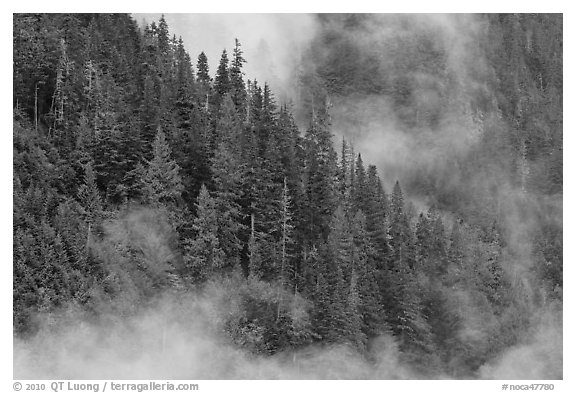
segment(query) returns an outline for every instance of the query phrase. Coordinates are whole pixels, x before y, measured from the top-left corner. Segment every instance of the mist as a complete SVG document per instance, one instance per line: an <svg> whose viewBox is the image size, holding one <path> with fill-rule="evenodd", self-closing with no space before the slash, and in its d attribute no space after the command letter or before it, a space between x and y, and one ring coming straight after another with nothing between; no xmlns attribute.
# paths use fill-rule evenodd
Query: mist
<svg viewBox="0 0 576 393"><path fill-rule="evenodd" d="M318 16L309 14L163 14L172 33L181 37L194 63L201 50L207 54L211 72L215 73L223 49L232 52L235 37L239 39L247 62L244 67L246 78L269 83L279 102L295 102L297 110L303 104L306 86L302 87L298 78L308 69L315 69L319 62L325 61L337 48L313 44L322 30L334 31L342 35L353 48L358 66L376 70L370 76L370 84L378 85L391 78L389 74L401 50L411 57L419 48L403 46L403 38L416 39L421 34L431 34L429 38L439 50L444 50L452 83L450 87L435 74L410 68L406 76L415 87L417 100L409 109L415 113L399 113L387 92L377 93L360 91L347 95L330 96L330 112L335 144L337 151L342 137L353 143L357 152L361 152L366 161L377 165L385 183L391 187L397 179L410 177L412 173L428 167L438 173L450 159L465 154L474 143L478 141L484 120L477 116L478 103L492 99L485 83L488 69L478 44L485 25L481 19L472 15L456 14L376 14L364 16L360 28L350 29L343 20L336 17L325 23ZM410 115L425 117L428 112L437 112L439 124L431 126L422 121L415 130L408 130L399 117ZM141 25L158 21L162 14L132 14ZM296 116L301 128L307 128L307 118L297 111Z"/></svg>
<svg viewBox="0 0 576 393"><path fill-rule="evenodd" d="M431 205L443 209L446 205L445 222L461 215L485 227L496 221L502 230L504 246L503 270L512 284L511 292L520 294L514 301L522 305L520 310L509 310L511 319L528 317L529 330L518 339L518 344L498 355L495 360L480 368L479 378L504 378L512 375L516 378L561 378L562 352L562 310L554 300L546 297L543 285L535 273L539 263L534 256L538 228L545 222L562 228L562 197L536 195L526 189L526 164L520 151L508 151L512 164L492 152L494 157L483 159L471 170L467 169L482 153L487 139L496 147L506 145L506 135L514 133L498 108L495 75L487 55L488 22L485 16L456 14L411 15L344 15L318 19L320 35L311 42L311 50L305 54L304 69L323 78L320 88L324 90L328 106L336 150L340 149L342 138L352 143L356 154L361 154L364 162L375 163L388 192L398 179L418 212L426 212ZM448 290L448 296L454 299L454 307L467 308L461 334L467 341L480 348L490 340L491 330L499 331L498 318L478 305L471 304L469 292ZM393 81L399 79L413 90L408 99L399 103L393 98L400 93ZM492 208L493 214L486 214L486 204Z"/></svg>
<svg viewBox="0 0 576 393"><path fill-rule="evenodd" d="M320 348L311 347L288 354L280 354L270 357L250 355L236 348L221 335L217 333L221 328L219 321L227 310L217 308L219 294L225 290L221 287L213 287L201 296L186 296L182 298L166 296L158 300L155 305L130 318L119 321L84 322L77 313L63 317L57 330L46 328L30 342L14 341L14 378L19 379L99 379L104 378L127 379L366 379L374 378L381 379L413 378L417 375L398 363L398 353L391 338L382 338L380 357L375 367L369 364L358 354L346 347Z"/></svg>
<svg viewBox="0 0 576 393"><path fill-rule="evenodd" d="M147 206L125 208L107 218L88 247L110 274L88 293L90 308L70 302L34 317L37 329L33 335L14 338L14 379L383 379L561 379L563 359L562 288L547 289L538 273L535 240L545 223L562 229L562 195L538 195L527 188L519 150L487 156L504 142L511 129L498 106L497 79L486 55L487 21L480 15L361 15L351 23L343 16L317 16L305 14L164 14L171 33L181 37L194 65L199 52L206 52L213 76L224 48L230 55L237 37L246 57L245 78L268 82L279 103L294 101L294 114L302 132L308 125L316 88L329 108L335 150L340 152L342 138L350 142L366 164L375 164L388 194L398 179L413 209L411 226L419 213L438 207L447 227L458 217L483 229L498 225L502 255L496 257L510 286L506 288L508 305L497 312L489 300L462 286L438 285L441 300L459 318L453 359L444 370L418 368L413 360L414 354L401 351L401 338L387 333L371 339L364 354L348 345L305 344L268 355L249 350L253 343L237 342L229 333L232 325L246 316L242 296L260 297L270 304L282 295L278 304L293 320L306 324L310 317L310 302L274 283L246 279L236 274L218 276L201 285L184 284L171 273L182 267L182 257L176 233L164 211ZM158 20L162 14L132 14L141 26ZM458 364L468 350L478 354L469 364ZM511 337L509 342L493 342L503 330ZM336 73L328 66L339 63ZM303 76L313 84L302 83Z"/></svg>
<svg viewBox="0 0 576 393"><path fill-rule="evenodd" d="M361 17L354 28L347 27L345 18L334 18L324 23L323 31L337 36L338 44L330 45L314 44L309 56L312 62L309 68L324 67L348 53L353 53L348 61L350 69L344 72L349 78L342 78L327 88L332 125L337 148L343 136L350 141L367 162L376 164L384 181L390 188L397 179L407 180L420 170L440 173L451 160L465 155L479 139L484 119L480 117L478 104L489 100L485 84L486 66L478 45L483 23L473 15L400 15L378 14ZM432 64L419 64L417 57L422 51L443 52L440 68L445 67L449 74L448 78ZM398 105L392 97L396 92L392 81L400 77L413 91L408 102ZM421 48L419 43L424 35L429 48ZM345 88L336 90L340 84L346 84Z"/></svg>
<svg viewBox="0 0 576 393"><path fill-rule="evenodd" d="M91 310L70 303L53 312L37 314L38 330L32 337L14 339L14 379L319 379L448 379L454 376L431 370L417 369L409 363L410 353L401 353L397 338L384 334L370 341L368 357L347 345L308 345L268 356L251 353L239 347L227 333L226 328L243 315L242 296L246 292L276 295L279 289L272 284L231 275L212 279L203 285L184 290L177 286L157 293L141 303L136 302L138 288L124 288L112 302ZM475 372L464 374L460 378L503 379L549 379L562 378L562 343L561 310L549 306L536 309L530 301L531 329L516 345L502 352ZM136 249L155 276L177 257L170 244L171 230L161 211L140 207L104 224L104 235L91 245L114 273L113 281L122 280L123 272L133 271L135 267L123 257L123 250ZM450 291L451 306L466 317L459 334L461 340L473 347L484 347L490 339L490 331L501 328L494 315L474 302L466 291ZM289 308L301 318L306 318L307 308L304 300L285 293ZM145 279L142 285L150 285Z"/></svg>
<svg viewBox="0 0 576 393"><path fill-rule="evenodd" d="M274 285L233 275L216 278L202 285L185 290L179 285L147 297L146 293L170 263L175 264L178 257L171 244L173 230L166 220L165 212L144 207L130 209L119 217L104 222L102 238L93 241L91 248L106 264L113 273L106 280L120 286L121 290L111 302L99 302L98 308L90 310L71 303L49 313L37 313L38 330L32 337L14 339L14 378L19 379L252 379L399 379L417 378L420 374L401 364L397 343L392 337L384 336L374 342L376 357L371 363L349 346L311 346L269 356L250 354L231 339L226 329L243 315L243 295L246 291L259 293L264 297L284 291ZM137 285L127 286L122 277L140 268L125 256L128 249L135 250L146 266ZM307 319L307 304L303 299L284 292L288 308L300 318ZM100 288L94 288L93 299L101 299ZM143 304L137 298L146 298Z"/></svg>
<svg viewBox="0 0 576 393"><path fill-rule="evenodd" d="M208 58L211 75L215 74L223 50L226 49L230 58L234 43L234 39L238 37L247 62L244 67L245 77L251 80L255 79L262 84L266 81L272 86L275 94L285 102L295 96L296 82L295 70L302 52L314 36L317 27L315 17L309 14L218 14L164 14L166 20L172 33L183 38L185 47L190 55L194 66L199 53L204 51ZM140 24L157 22L162 14L131 14Z"/></svg>
<svg viewBox="0 0 576 393"><path fill-rule="evenodd" d="M57 324L51 326L46 322L40 333L30 341L14 340L14 379L274 379L446 379L451 377L444 374L433 375L417 371L402 361L402 356L393 337L383 336L374 341L372 351L375 358L370 362L347 346L322 347L312 346L287 353L280 353L270 357L251 355L233 346L220 332L222 319L227 311L220 301L226 289L214 284L200 296L180 296L168 295L156 300L154 305L129 318L115 320L109 315L90 322L82 313L69 312L59 316ZM471 375L467 378L496 379L561 379L562 359L562 332L554 319L545 321L543 317L530 337L507 351L492 362L481 367L478 375Z"/></svg>

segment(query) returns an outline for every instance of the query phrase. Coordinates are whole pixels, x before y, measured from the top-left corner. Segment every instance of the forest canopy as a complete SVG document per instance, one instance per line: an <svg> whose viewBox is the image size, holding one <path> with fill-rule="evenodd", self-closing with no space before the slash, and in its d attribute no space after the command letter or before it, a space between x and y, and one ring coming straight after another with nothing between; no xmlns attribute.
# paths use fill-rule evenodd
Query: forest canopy
<svg viewBox="0 0 576 393"><path fill-rule="evenodd" d="M251 356L271 358L312 348L345 348L368 365L375 365L383 336L396 346L399 359L420 377L491 377L486 364L504 358L507 350L539 340L543 314L550 315L561 345L545 350L546 364L539 378L562 378L562 321L563 256L562 14L478 14L468 42L455 41L433 17L399 15L318 15L318 30L301 57L295 76L298 95L281 103L269 82L245 78L244 64L266 60L246 58L239 39L222 52L216 70L211 70L205 53L189 54L182 39L172 34L164 17L142 26L126 14L13 14L13 330L15 339L27 342L70 317L62 310L74 310L87 320L120 324L170 294L176 299L208 293L225 309L214 323L218 339ZM469 20L454 16L446 19L457 28ZM375 162L365 162L364 147Z"/></svg>

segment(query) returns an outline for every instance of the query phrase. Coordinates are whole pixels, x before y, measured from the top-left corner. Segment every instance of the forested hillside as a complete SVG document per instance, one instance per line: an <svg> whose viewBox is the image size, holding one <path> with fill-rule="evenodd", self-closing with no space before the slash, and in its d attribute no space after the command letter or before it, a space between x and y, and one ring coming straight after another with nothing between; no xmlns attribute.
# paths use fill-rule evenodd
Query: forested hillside
<svg viewBox="0 0 576 393"><path fill-rule="evenodd" d="M230 305L219 317L215 333L225 342L251 356L272 357L312 348L346 347L369 364L377 362L380 338L391 337L402 361L423 378L443 375L452 378L483 376L484 365L502 358L508 349L536 341L544 319L562 333L562 15L484 15L468 41L449 42L435 23L423 23L406 16L318 15L319 30L297 71L300 87L293 103L277 102L273 86L244 76L243 64L261 60L245 58L238 39L223 51L217 69L210 71L205 53L187 54L183 41L172 34L164 18L140 28L128 14L15 14L13 21L13 149L14 157L13 198L14 336L24 343L66 319L61 310L74 310L86 320L118 324L152 305L159 297L218 292L219 300ZM394 140L362 138L367 119L386 112L393 114L396 140L409 140L408 160L378 153L378 147ZM544 378L562 378L561 336L559 357L547 354ZM364 161L362 147L372 144L373 163ZM391 32L385 38L372 33L381 25ZM347 138L334 139L334 128Z"/></svg>

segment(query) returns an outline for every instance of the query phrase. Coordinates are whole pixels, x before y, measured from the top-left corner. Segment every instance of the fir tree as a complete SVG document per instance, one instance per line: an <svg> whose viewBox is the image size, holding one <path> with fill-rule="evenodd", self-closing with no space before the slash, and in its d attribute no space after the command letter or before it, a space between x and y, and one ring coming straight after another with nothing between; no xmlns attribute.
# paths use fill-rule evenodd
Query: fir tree
<svg viewBox="0 0 576 393"><path fill-rule="evenodd" d="M196 280L202 281L208 277L224 265L224 253L220 247L220 243L218 237L218 213L215 200L210 195L204 184L201 188L197 203L196 216L193 222L192 228L195 236L185 242L185 264L188 272L186 275Z"/></svg>
<svg viewBox="0 0 576 393"><path fill-rule="evenodd" d="M352 186L353 196L353 200L354 212L361 209L366 215L367 209L369 197L369 193L367 181L367 177L363 162L360 154L359 153L355 165L354 178L354 182Z"/></svg>
<svg viewBox="0 0 576 393"><path fill-rule="evenodd" d="M180 169L176 162L171 158L171 150L161 129L158 130L153 146L153 158L148 164L143 180L143 192L144 196L149 203L156 204L176 205L180 200L183 189L182 181L179 173Z"/></svg>
<svg viewBox="0 0 576 393"><path fill-rule="evenodd" d="M196 80L198 85L197 90L197 101L199 106L204 109L205 112L207 112L209 108L209 103L212 98L213 100L212 83L212 79L209 74L209 70L208 61L207 57L204 52L201 52L197 59L196 74Z"/></svg>
<svg viewBox="0 0 576 393"><path fill-rule="evenodd" d="M414 266L413 241L413 235L408 218L405 211L403 194L398 181L395 184L391 198L390 207L390 228L389 228L391 252L389 260L389 265L392 270L411 268Z"/></svg>
<svg viewBox="0 0 576 393"><path fill-rule="evenodd" d="M85 169L84 184L79 188L78 195L82 206L86 215L86 220L88 224L88 230L87 245L90 241L92 227L98 219L102 212L102 202L96 183L96 178L95 173L92 167L92 162L90 161L86 164Z"/></svg>
<svg viewBox="0 0 576 393"><path fill-rule="evenodd" d="M343 137L342 141L342 145L340 161L338 169L339 171L338 180L339 178L340 192L343 203L344 201L347 205L351 203L352 191L352 183L354 176L352 170L354 158L353 148Z"/></svg>
<svg viewBox="0 0 576 393"><path fill-rule="evenodd" d="M243 52L239 41L236 37L232 63L229 70L230 76L230 90L232 99L239 115L243 118L245 117L246 100L247 96L245 82L244 84L242 68L246 61L243 56Z"/></svg>
<svg viewBox="0 0 576 393"><path fill-rule="evenodd" d="M316 116L306 133L304 143L304 182L305 198L303 216L303 230L309 242L313 243L318 239L327 239L331 217L336 207L336 192L334 182L337 173L336 160L336 154L333 148L331 139L332 135L328 128L328 119Z"/></svg>
<svg viewBox="0 0 576 393"><path fill-rule="evenodd" d="M243 245L239 237L241 230L246 226L242 223L243 218L240 203L242 196L242 185L245 177L239 154L238 139L239 122L231 99L227 95L223 107L223 114L217 125L217 147L211 163L211 168L215 189L215 197L219 220L219 237L222 248L226 255L226 260L234 266L238 263Z"/></svg>
<svg viewBox="0 0 576 393"><path fill-rule="evenodd" d="M227 52L226 50L223 50L219 64L214 81L214 88L215 94L213 100L213 104L215 109L215 113L218 113L220 106L223 101L224 97L229 93L231 89L229 69L228 63L229 63Z"/></svg>
<svg viewBox="0 0 576 393"><path fill-rule="evenodd" d="M368 168L367 178L368 198L364 207L366 219L366 230L370 238L375 250L375 256L377 263L377 269L383 269L389 253L389 241L388 228L389 224L388 215L388 198L383 188L375 166L371 164Z"/></svg>

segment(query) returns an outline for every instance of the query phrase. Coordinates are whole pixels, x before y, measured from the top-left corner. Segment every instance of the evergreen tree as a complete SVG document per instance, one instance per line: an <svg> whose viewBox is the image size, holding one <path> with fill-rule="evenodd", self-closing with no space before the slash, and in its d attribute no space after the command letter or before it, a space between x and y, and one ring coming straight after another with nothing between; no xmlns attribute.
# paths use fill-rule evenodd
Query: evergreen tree
<svg viewBox="0 0 576 393"><path fill-rule="evenodd" d="M368 168L367 178L368 198L363 210L366 217L366 229L367 233L370 238L375 250L376 268L380 270L385 269L385 263L390 254L388 228L389 224L388 215L388 199L383 188L375 166L371 164Z"/></svg>
<svg viewBox="0 0 576 393"><path fill-rule="evenodd" d="M232 99L239 115L243 118L245 117L246 100L247 98L246 87L244 82L242 69L243 65L246 61L243 56L243 52L239 41L236 37L235 42L235 47L233 53L233 57L229 72L230 74L230 90Z"/></svg>
<svg viewBox="0 0 576 393"><path fill-rule="evenodd" d="M209 70L208 61L207 57L203 51L199 55L197 61L197 72L196 74L197 78L197 82L200 83L210 84L212 80L209 74Z"/></svg>
<svg viewBox="0 0 576 393"><path fill-rule="evenodd" d="M350 285L346 302L347 332L347 338L352 344L356 348L361 351L364 351L366 346L366 337L363 331L363 319L361 313L362 302L359 294L357 273L354 270L350 279Z"/></svg>
<svg viewBox="0 0 576 393"><path fill-rule="evenodd" d="M318 240L327 239L331 217L336 207L336 193L334 181L337 173L336 160L336 154L333 148L331 139L332 135L328 129L327 118L318 116L313 119L312 123L306 133L304 143L304 183L305 197L301 229L311 244Z"/></svg>
<svg viewBox="0 0 576 393"><path fill-rule="evenodd" d="M431 248L431 233L430 223L428 217L422 213L420 213L416 227L415 235L416 237L416 258L419 269L426 269L428 268L427 264L429 263Z"/></svg>
<svg viewBox="0 0 576 393"><path fill-rule="evenodd" d="M437 277L443 277L447 272L447 255L445 234L445 230L443 222L439 213L436 209L431 208L428 213L428 217L430 224L430 256L433 265L431 266L433 274Z"/></svg>
<svg viewBox="0 0 576 393"><path fill-rule="evenodd" d="M96 178L95 173L92 167L92 162L90 161L86 164L85 169L84 184L79 188L78 195L86 216L86 220L88 224L88 235L87 244L90 240L91 230L92 225L96 223L102 211L102 202L96 183Z"/></svg>
<svg viewBox="0 0 576 393"><path fill-rule="evenodd" d="M228 56L226 50L223 50L219 64L214 81L214 88L215 94L213 100L213 104L215 109L215 113L218 113L220 106L223 101L224 97L231 91L229 68L228 63L229 63Z"/></svg>
<svg viewBox="0 0 576 393"><path fill-rule="evenodd" d="M152 147L156 133L160 124L160 94L158 86L159 81L157 75L153 74L151 70L151 75L145 75L144 80L142 106L141 108L143 127L142 131L143 149L144 157L147 159L151 159L153 154Z"/></svg>
<svg viewBox="0 0 576 393"><path fill-rule="evenodd" d="M354 274L357 275L357 290L359 298L358 310L362 318L362 322L361 326L363 335L368 338L372 338L389 332L385 319L385 312L380 301L380 292L379 285L388 285L384 282L378 284L378 268L377 253L368 233L366 227L366 219L363 213L359 210L354 216L351 223L351 228L354 246L353 253L353 261L355 268Z"/></svg>
<svg viewBox="0 0 576 393"><path fill-rule="evenodd" d="M292 263L293 257L294 257L293 252L294 241L293 237L294 227L293 222L292 203L286 178L284 178L284 185L282 191L282 196L280 202L280 237L279 241L280 255L280 263L279 280L283 285L287 285L289 283L295 283L294 272L295 274L295 268Z"/></svg>
<svg viewBox="0 0 576 393"><path fill-rule="evenodd" d="M201 282L224 265L224 253L220 247L220 243L218 237L218 214L216 202L210 195L206 187L203 184L198 197L196 213L192 226L194 233L194 237L185 241L185 264L188 273L185 275Z"/></svg>
<svg viewBox="0 0 576 393"><path fill-rule="evenodd" d="M340 192L343 202L350 203L352 195L352 183L354 178L354 174L352 170L354 158L353 148L343 137L342 142L341 158L338 169L339 169L339 174L338 176L340 188Z"/></svg>
<svg viewBox="0 0 576 393"><path fill-rule="evenodd" d="M210 99L213 99L212 83L212 79L209 74L209 70L208 61L207 57L204 52L201 52L197 59L196 74L196 80L198 85L197 90L197 101L199 106L204 109L205 112L208 112Z"/></svg>
<svg viewBox="0 0 576 393"><path fill-rule="evenodd" d="M171 150L161 129L158 129L153 147L153 158L148 164L143 180L143 192L144 196L149 203L156 204L175 205L179 203L183 189L181 177L179 173L180 169L176 162L171 157Z"/></svg>
<svg viewBox="0 0 576 393"><path fill-rule="evenodd" d="M367 181L367 176L360 153L358 155L355 166L354 178L354 182L352 186L353 194L353 201L354 211L361 210L366 214L367 207L369 198L369 193Z"/></svg>
<svg viewBox="0 0 576 393"><path fill-rule="evenodd" d="M226 256L226 261L233 266L238 264L243 245L239 237L241 230L246 226L242 223L243 218L240 203L242 196L242 184L244 184L244 174L238 149L239 123L231 98L227 96L224 101L222 115L218 122L216 139L217 145L215 153L211 163L211 168L215 189L215 196L219 222L219 237L221 246Z"/></svg>
<svg viewBox="0 0 576 393"><path fill-rule="evenodd" d="M395 184L391 198L390 207L390 226L389 230L391 251L389 261L389 269L397 271L413 267L415 255L413 253L413 234L406 214L404 210L404 197L398 180Z"/></svg>
<svg viewBox="0 0 576 393"><path fill-rule="evenodd" d="M156 30L158 50L160 55L165 57L169 54L170 48L169 28L164 16L163 14L159 20L158 27Z"/></svg>

